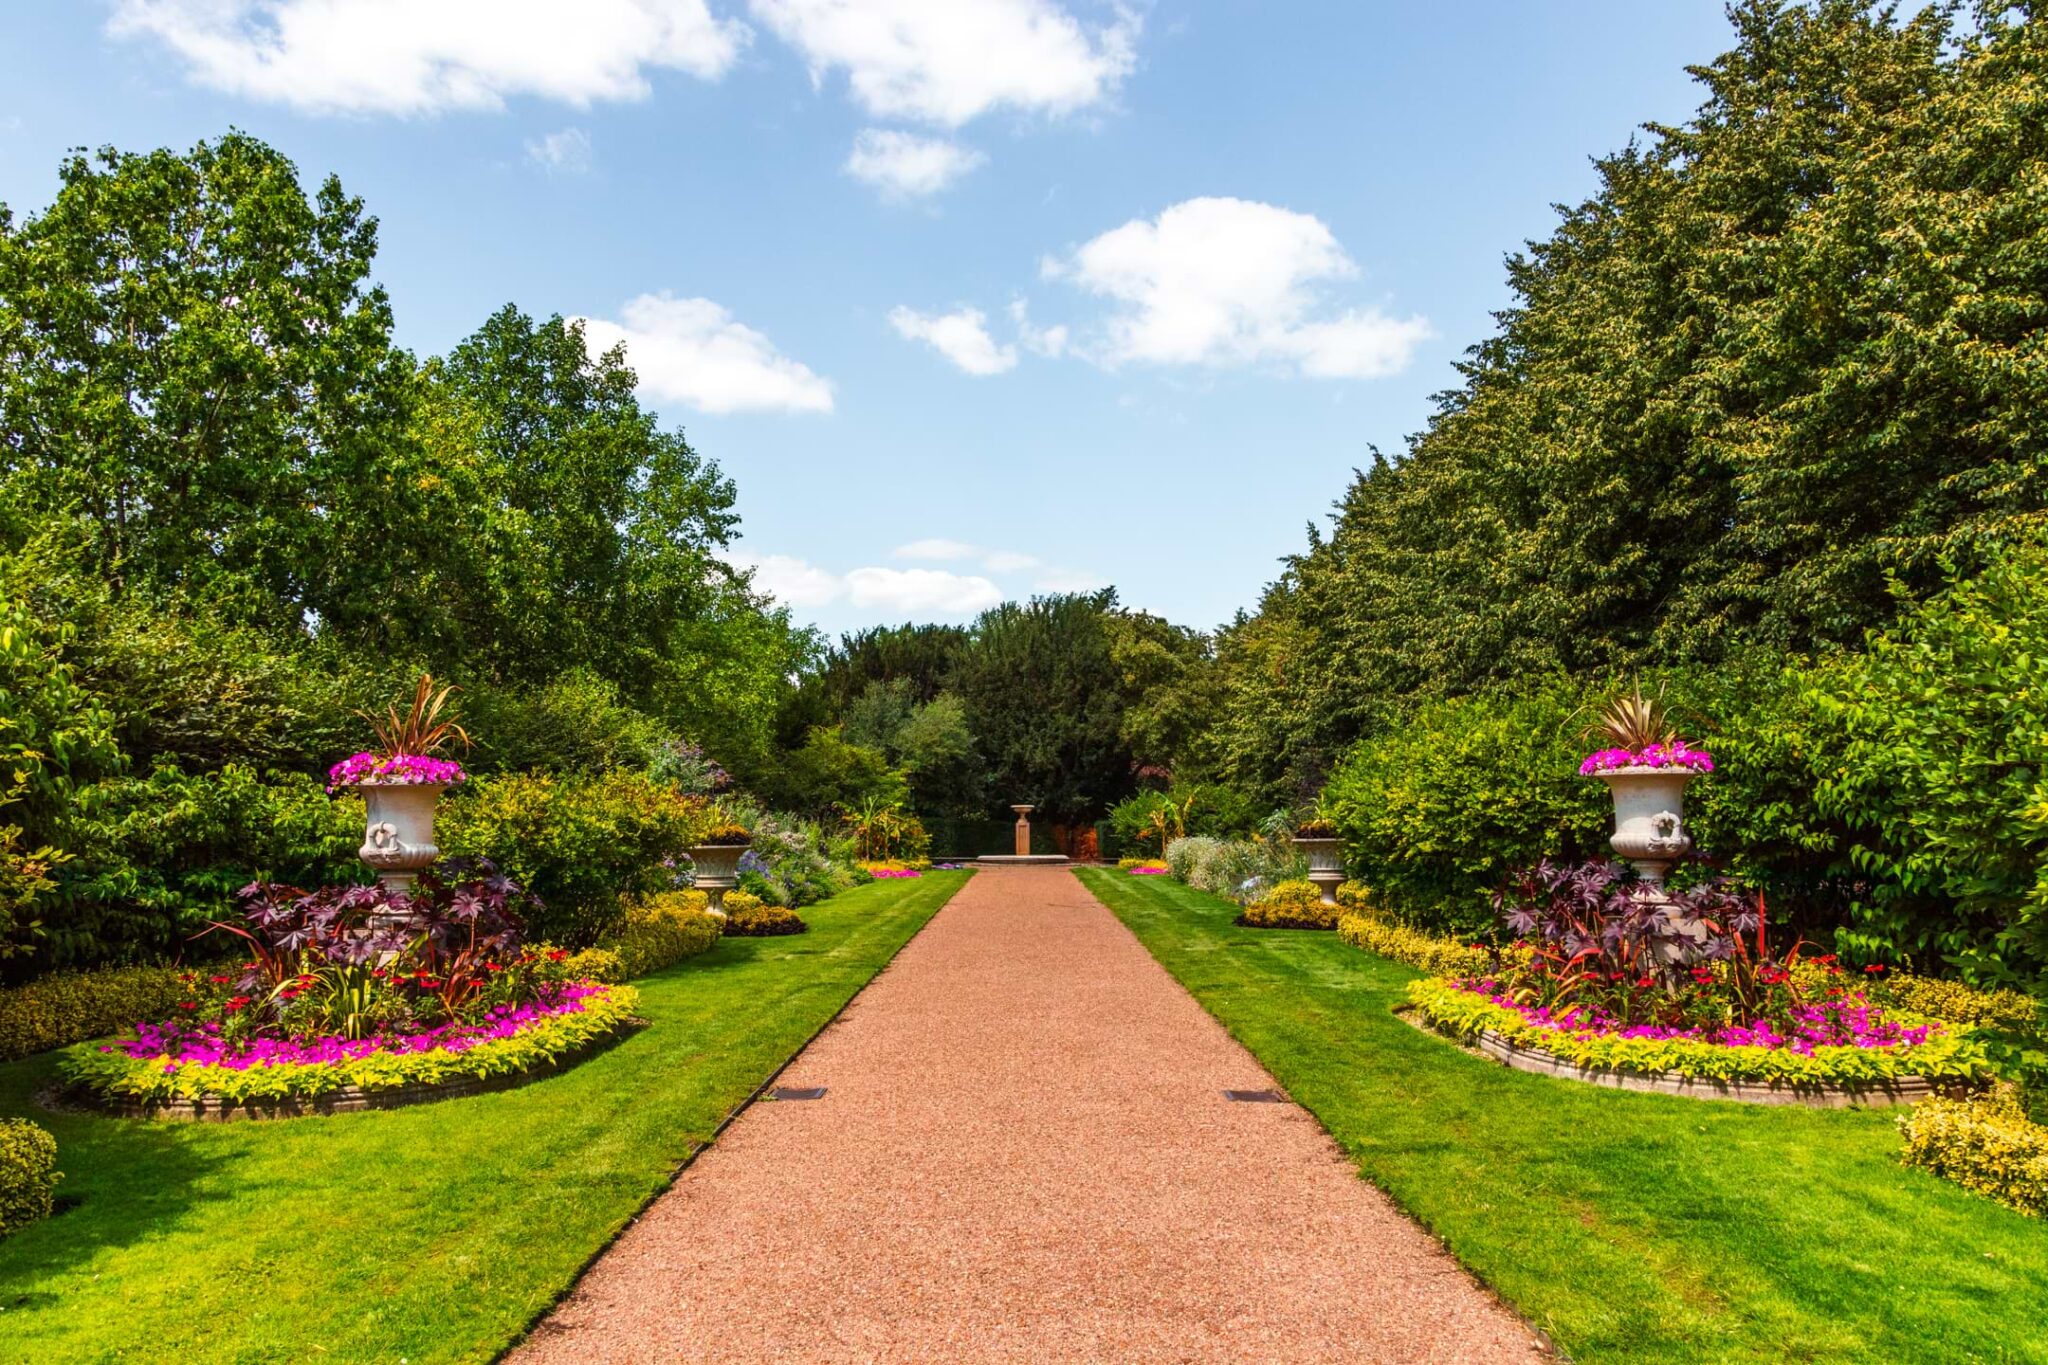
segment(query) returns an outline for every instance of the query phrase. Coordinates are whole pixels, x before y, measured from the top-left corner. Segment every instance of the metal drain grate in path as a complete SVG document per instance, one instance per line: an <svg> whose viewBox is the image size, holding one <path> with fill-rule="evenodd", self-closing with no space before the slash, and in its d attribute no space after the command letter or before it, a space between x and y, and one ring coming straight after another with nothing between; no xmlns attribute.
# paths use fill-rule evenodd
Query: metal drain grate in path
<svg viewBox="0 0 2048 1365"><path fill-rule="evenodd" d="M828 1089L824 1086L803 1088L796 1087L776 1086L768 1092L768 1099L780 1101L806 1101L822 1099L826 1094Z"/></svg>
<svg viewBox="0 0 2048 1365"><path fill-rule="evenodd" d="M1227 1089L1222 1092L1227 1101L1250 1103L1286 1103L1286 1097L1274 1089L1251 1090Z"/></svg>

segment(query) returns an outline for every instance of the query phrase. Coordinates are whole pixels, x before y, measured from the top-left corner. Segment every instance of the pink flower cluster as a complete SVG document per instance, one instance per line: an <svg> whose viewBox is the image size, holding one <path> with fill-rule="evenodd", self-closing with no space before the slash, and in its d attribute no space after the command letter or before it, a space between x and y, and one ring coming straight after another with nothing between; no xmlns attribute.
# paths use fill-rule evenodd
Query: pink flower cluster
<svg viewBox="0 0 2048 1365"><path fill-rule="evenodd" d="M421 755L394 755L386 757L369 752L359 752L334 765L330 770L328 791L359 785L397 785L450 784L465 781L467 775L458 762Z"/></svg>
<svg viewBox="0 0 2048 1365"><path fill-rule="evenodd" d="M254 1038L233 1044L220 1039L218 1023L189 1026L174 1022L138 1025L137 1038L102 1047L101 1051L120 1051L137 1060L163 1060L167 1074L181 1065L220 1065L237 1071L283 1064L333 1064L381 1053L463 1052L481 1042L514 1036L538 1019L584 1011L583 1000L606 989L594 983L573 983L546 990L534 1003L495 1007L477 1024L452 1023L418 1034L349 1039L333 1036L310 1038Z"/></svg>
<svg viewBox="0 0 2048 1365"><path fill-rule="evenodd" d="M1547 1007L1523 1005L1500 991L1495 980L1470 980L1456 983L1457 988L1485 996L1491 1003L1514 1011L1534 1027L1570 1034L1581 1039L1609 1036L1658 1040L1685 1039L1730 1047L1780 1048L1807 1056L1818 1046L1851 1046L1861 1048L1907 1048L1925 1043L1934 1032L1934 1026L1906 1027L1883 1018L1859 998L1833 999L1794 1009L1789 1033L1778 1031L1768 1020L1745 1026L1731 1024L1712 1029L1642 1025L1624 1026L1605 1014L1572 1005L1558 1012Z"/></svg>
<svg viewBox="0 0 2048 1365"><path fill-rule="evenodd" d="M908 869L870 868L869 872L872 877L880 879L887 878L916 878L921 875L918 870Z"/></svg>
<svg viewBox="0 0 2048 1365"><path fill-rule="evenodd" d="M1129 869L1129 875L1138 876L1164 875L1168 872L1168 868L1152 866L1138 866Z"/></svg>
<svg viewBox="0 0 2048 1365"><path fill-rule="evenodd" d="M1588 756L1581 765L1580 774L1588 776L1625 767L1678 768L1704 773L1714 771L1714 760L1706 750L1689 747L1681 741L1668 744L1653 744L1639 751L1617 748L1599 750Z"/></svg>

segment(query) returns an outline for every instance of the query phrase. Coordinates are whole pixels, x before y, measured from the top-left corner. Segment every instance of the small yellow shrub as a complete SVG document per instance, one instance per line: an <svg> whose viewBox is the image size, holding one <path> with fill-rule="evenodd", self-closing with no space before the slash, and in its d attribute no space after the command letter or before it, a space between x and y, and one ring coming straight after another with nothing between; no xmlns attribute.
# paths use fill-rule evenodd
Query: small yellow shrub
<svg viewBox="0 0 2048 1365"><path fill-rule="evenodd" d="M1433 975L1470 976L1484 972L1492 965L1488 950L1447 938L1435 936L1395 923L1374 913L1347 911L1340 915L1336 926L1341 939L1365 951L1413 966Z"/></svg>
<svg viewBox="0 0 2048 1365"><path fill-rule="evenodd" d="M1379 911L1372 901L1370 891L1364 882L1354 879L1343 882L1336 888L1335 895L1339 906L1344 909L1379 915Z"/></svg>
<svg viewBox="0 0 2048 1365"><path fill-rule="evenodd" d="M1984 1025L2012 1029L2031 1029L2039 1024L2039 1005L2031 996L2013 989L1982 990L1957 982L1900 972L1885 975L1872 992L1879 1002L1919 1015L1961 1025Z"/></svg>
<svg viewBox="0 0 2048 1365"><path fill-rule="evenodd" d="M2003 1085L1961 1100L1934 1099L1921 1102L1898 1119L1905 1142L1904 1160L2026 1214L2037 1216L2048 1210L2048 1128L2028 1121L2011 1086Z"/></svg>
<svg viewBox="0 0 2048 1365"><path fill-rule="evenodd" d="M55 1186L62 1177L55 1167L57 1152L55 1141L47 1131L25 1119L0 1119L0 1238L51 1213Z"/></svg>
<svg viewBox="0 0 2048 1365"><path fill-rule="evenodd" d="M1260 900L1246 907L1236 920L1239 925L1263 928L1331 929L1336 927L1338 906L1323 904L1319 888L1305 880L1291 880L1278 883Z"/></svg>
<svg viewBox="0 0 2048 1365"><path fill-rule="evenodd" d="M665 891L629 902L619 930L601 945L618 955L625 980L645 976L714 947L720 935L720 924L707 910L708 897L698 890ZM739 898L756 899L738 891L727 894L728 909Z"/></svg>
<svg viewBox="0 0 2048 1365"><path fill-rule="evenodd" d="M724 935L734 937L756 937L777 936L802 933L809 927L792 909L764 902L758 897L746 892L734 891L727 893L724 902L728 917L723 929Z"/></svg>

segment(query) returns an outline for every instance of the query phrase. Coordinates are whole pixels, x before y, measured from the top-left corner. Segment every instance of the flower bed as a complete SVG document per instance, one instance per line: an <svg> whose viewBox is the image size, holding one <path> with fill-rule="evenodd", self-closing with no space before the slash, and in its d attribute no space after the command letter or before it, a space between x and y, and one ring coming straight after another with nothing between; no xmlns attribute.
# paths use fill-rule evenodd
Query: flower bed
<svg viewBox="0 0 2048 1365"><path fill-rule="evenodd" d="M217 1117L278 1111L285 1102L312 1101L311 1110L380 1107L378 1101L406 1103L484 1088L479 1082L513 1082L552 1070L592 1049L628 1023L639 998L632 987L582 982L543 987L531 1003L493 1007L474 1023L450 1023L422 1033L364 1037L254 1038L241 1043L228 1042L217 1025L147 1024L130 1040L71 1048L59 1060L60 1073L81 1093L122 1112Z"/></svg>
<svg viewBox="0 0 2048 1365"><path fill-rule="evenodd" d="M205 975L186 971L170 1019L144 1020L130 1039L71 1048L58 1065L76 1093L127 1112L217 1117L259 1106L280 1114L314 1108L369 1107L381 1095L405 1103L455 1087L473 1088L558 1065L620 1027L636 999L631 989L584 979L599 968L562 950L522 947L523 910L535 904L522 888L487 863L451 860L422 872L413 888L346 886L315 891L260 883L243 888L243 922L213 925L246 945L248 960Z"/></svg>
<svg viewBox="0 0 2048 1365"><path fill-rule="evenodd" d="M1798 1086L1889 1084L1909 1079L1943 1083L1968 1081L1985 1073L1987 1054L1966 1032L1910 1017L1883 1017L1857 997L1806 1007L1795 1028L1782 1031L1768 1024L1681 1028L1628 1024L1577 1006L1560 1009L1517 1002L1486 977L1418 980L1409 985L1409 998L1424 1019L1443 1032L1468 1040L1488 1035L1508 1045L1545 1054L1572 1067L1596 1071Z"/></svg>

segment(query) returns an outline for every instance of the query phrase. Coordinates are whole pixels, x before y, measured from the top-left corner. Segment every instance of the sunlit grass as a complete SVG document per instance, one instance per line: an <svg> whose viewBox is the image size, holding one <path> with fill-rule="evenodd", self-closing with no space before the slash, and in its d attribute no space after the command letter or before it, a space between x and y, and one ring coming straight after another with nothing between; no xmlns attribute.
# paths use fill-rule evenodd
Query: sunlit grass
<svg viewBox="0 0 2048 1365"><path fill-rule="evenodd" d="M1578 1361L2048 1362L2048 1227L1899 1164L1893 1117L1883 1111L1809 1111L1624 1093L1510 1071L1408 1026L1391 1014L1413 970L1360 952L1327 933L1239 929L1230 923L1235 906L1172 881L1090 869L1080 875L1167 968L1322 1122L1362 1170Z"/></svg>
<svg viewBox="0 0 2048 1365"><path fill-rule="evenodd" d="M726 940L711 952L638 983L649 1027L567 1073L513 1091L383 1112L265 1123L150 1124L40 1111L30 1096L54 1074L49 1055L0 1066L0 1114L32 1116L58 1139L65 1212L0 1243L0 1360L398 1361L488 1360L547 1307L717 1124L857 992L971 875L963 872L876 883L803 910L812 932L791 938Z"/></svg>

